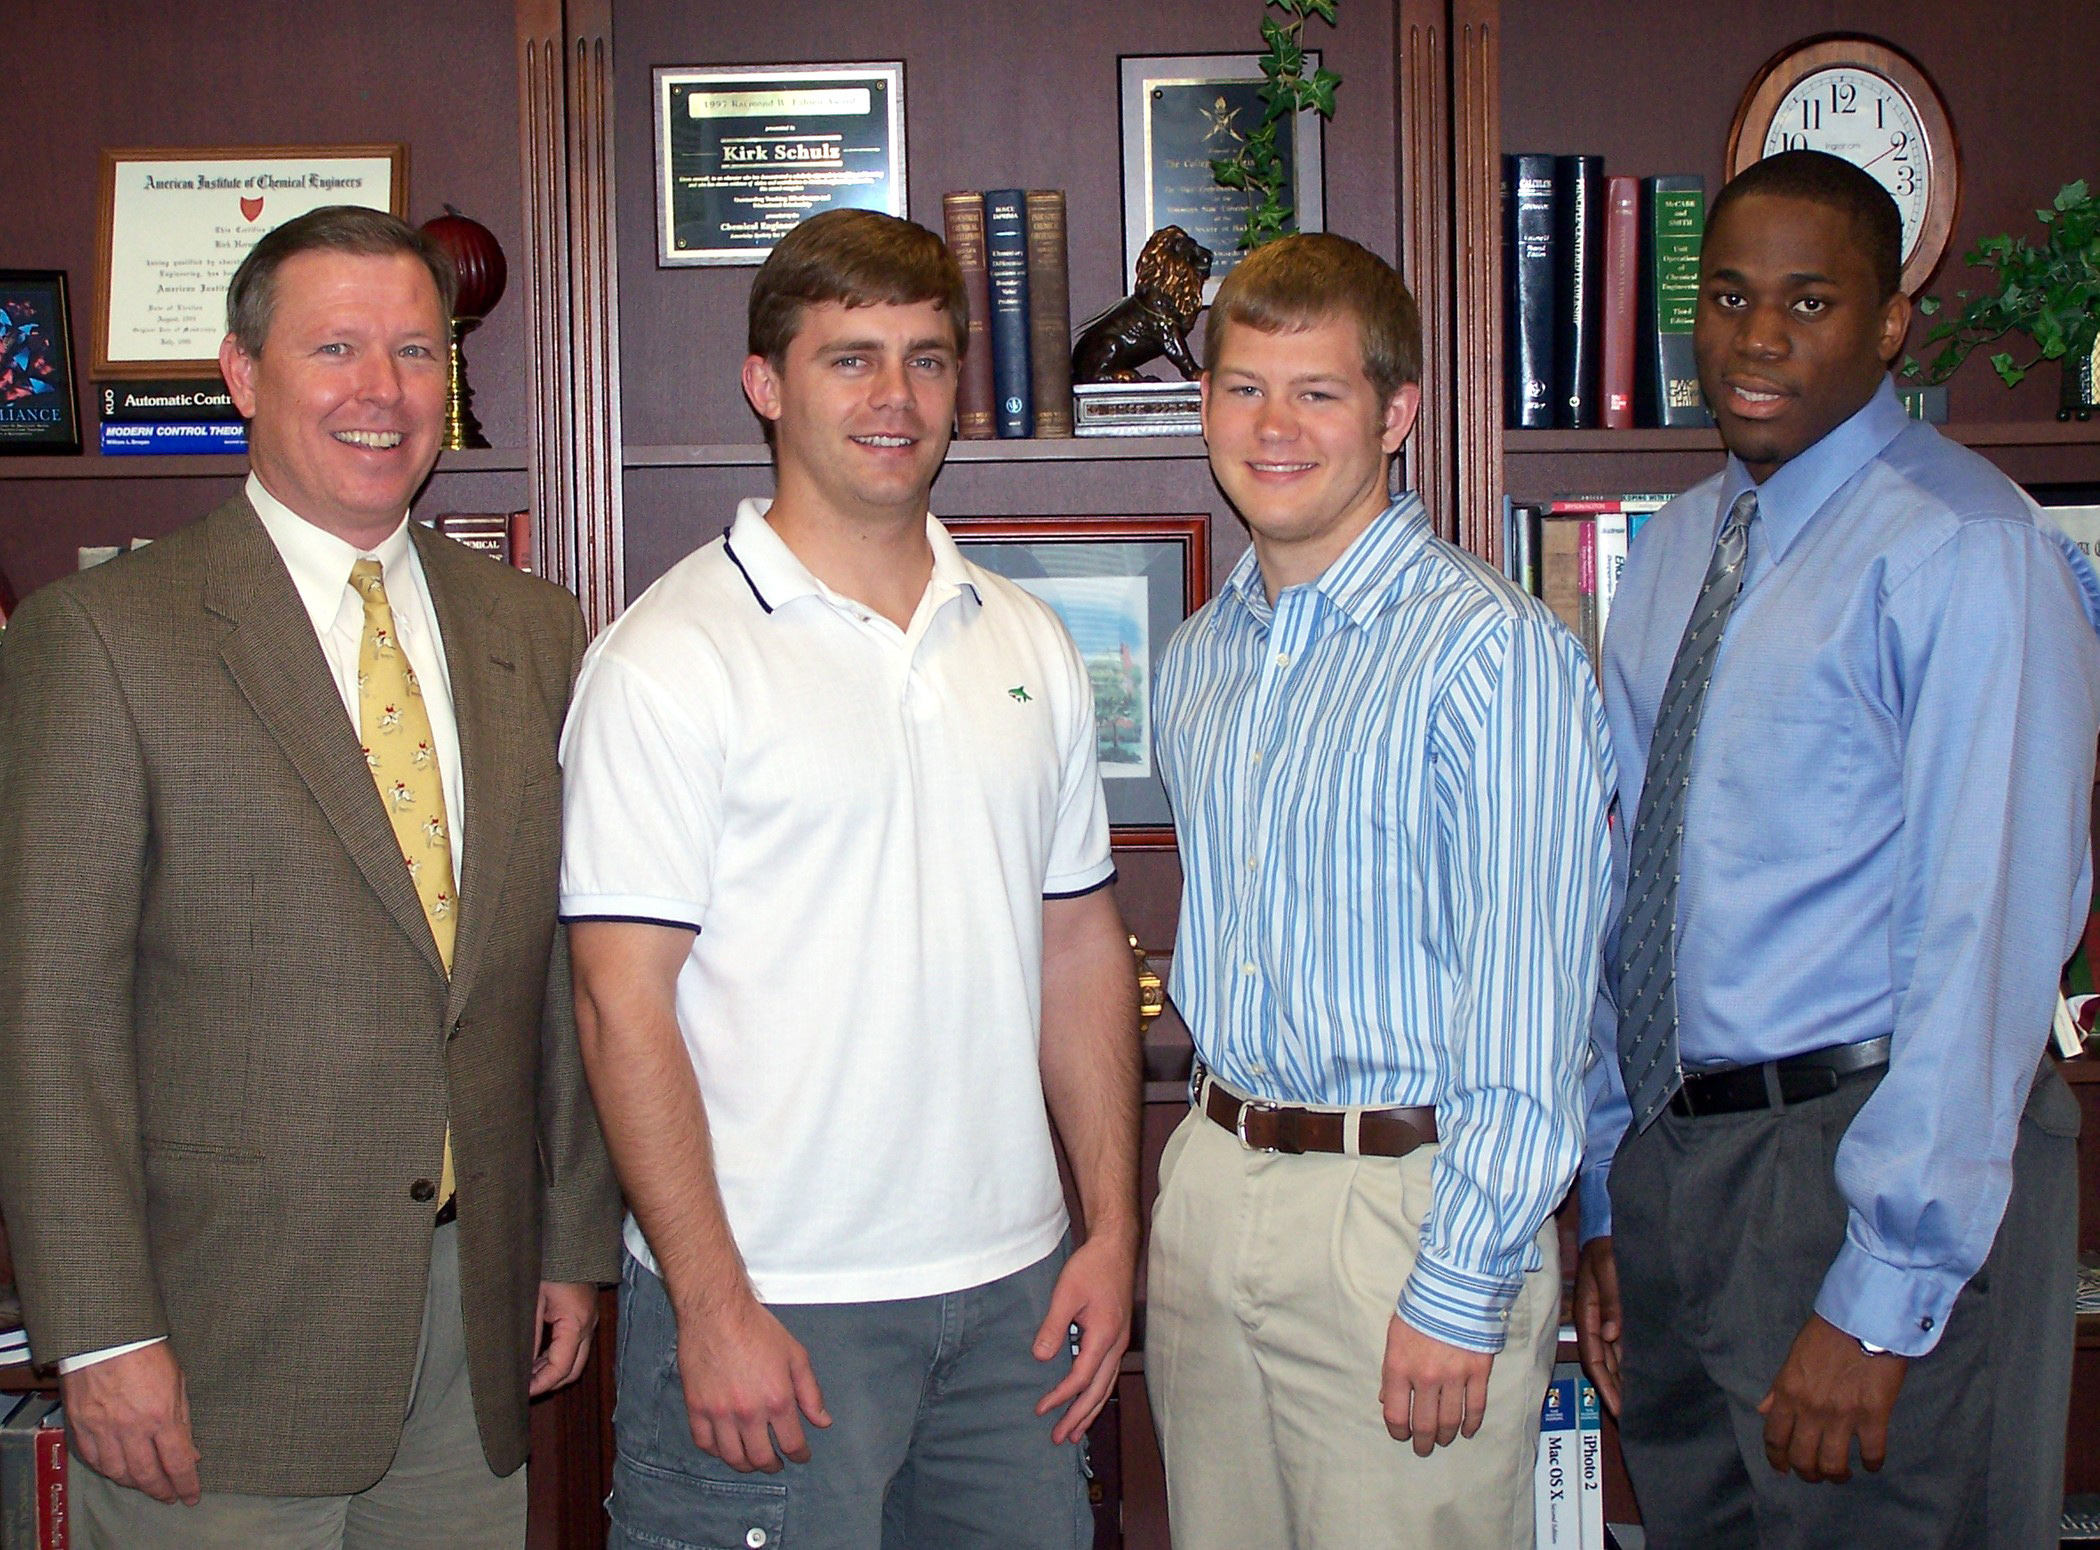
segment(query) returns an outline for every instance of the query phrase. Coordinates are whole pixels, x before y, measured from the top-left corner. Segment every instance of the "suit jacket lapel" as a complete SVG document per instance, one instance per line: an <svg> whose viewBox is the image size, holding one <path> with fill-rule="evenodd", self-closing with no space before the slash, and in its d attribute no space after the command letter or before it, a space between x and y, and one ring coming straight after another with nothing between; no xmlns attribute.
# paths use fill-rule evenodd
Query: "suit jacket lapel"
<svg viewBox="0 0 2100 1550"><path fill-rule="evenodd" d="M438 973L444 966L344 704L291 578L267 533L243 495L210 516L211 559L205 606L231 625L220 651L233 681L286 756L385 907Z"/></svg>
<svg viewBox="0 0 2100 1550"><path fill-rule="evenodd" d="M461 803L464 833L449 1020L458 1014L488 946L514 832L521 786L515 739L524 719L517 665L517 643L502 616L494 589L486 586L488 560L410 525L442 636L459 738L464 785Z"/></svg>

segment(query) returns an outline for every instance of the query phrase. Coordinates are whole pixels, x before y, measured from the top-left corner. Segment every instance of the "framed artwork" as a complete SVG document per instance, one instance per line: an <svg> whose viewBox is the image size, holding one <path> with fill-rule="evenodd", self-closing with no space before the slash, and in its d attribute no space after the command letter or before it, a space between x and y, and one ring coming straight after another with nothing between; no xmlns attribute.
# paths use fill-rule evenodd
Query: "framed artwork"
<svg viewBox="0 0 2100 1550"><path fill-rule="evenodd" d="M56 270L0 270L0 454L78 454L81 450L79 420L74 393L66 274Z"/></svg>
<svg viewBox="0 0 2100 1550"><path fill-rule="evenodd" d="M1206 302L1242 255L1239 245L1252 194L1216 185L1210 162L1233 156L1266 110L1257 93L1265 80L1256 54L1118 57L1120 74L1125 284L1133 282L1137 258L1151 233L1169 224L1178 225L1214 255ZM1309 108L1284 121L1279 130L1278 147L1287 170L1282 199L1292 207L1297 231L1324 231L1322 121ZM1319 51L1307 50L1305 70L1309 76L1320 67Z"/></svg>
<svg viewBox="0 0 2100 1550"><path fill-rule="evenodd" d="M2045 516L2064 532L2100 570L2100 483L2066 483L2025 485L2026 493L2040 506Z"/></svg>
<svg viewBox="0 0 2100 1550"><path fill-rule="evenodd" d="M894 61L822 65L654 69L653 74L658 266L759 265L784 233L809 216L836 207L865 208L903 217L907 212L903 63Z"/></svg>
<svg viewBox="0 0 2100 1550"><path fill-rule="evenodd" d="M943 520L967 558L1038 596L1058 614L1081 653L1094 691L1098 755L1114 846L1128 849L1173 848L1171 817L1154 750L1150 705L1153 669L1173 630L1207 599L1209 576L1208 518L1198 515L1150 517L966 517Z"/></svg>
<svg viewBox="0 0 2100 1550"><path fill-rule="evenodd" d="M406 146L361 145L171 149L105 149L102 159L98 236L98 289L95 306L93 376L103 378L217 376L217 352L226 331L226 291L232 276L257 240L285 221L327 205L352 205L406 214Z"/></svg>

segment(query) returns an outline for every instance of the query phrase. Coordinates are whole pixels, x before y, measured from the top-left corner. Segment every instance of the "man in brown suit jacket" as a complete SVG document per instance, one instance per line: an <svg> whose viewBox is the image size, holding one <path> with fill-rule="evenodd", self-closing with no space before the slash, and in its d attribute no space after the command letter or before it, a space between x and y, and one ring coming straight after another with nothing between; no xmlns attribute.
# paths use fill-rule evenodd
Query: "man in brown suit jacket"
<svg viewBox="0 0 2100 1550"><path fill-rule="evenodd" d="M90 1546L521 1546L528 1396L573 1378L588 1354L597 1284L618 1272L617 1194L582 1076L556 901L560 807L556 744L585 630L568 595L404 521L409 500L434 463L443 408L450 266L389 215L338 209L300 218L263 239L232 284L222 369L251 430L247 493L150 548L44 588L18 610L0 654L0 1190L37 1359L60 1362L75 1465L75 1529ZM407 663L406 693L429 707L418 770L435 766L419 863L381 798L365 700L374 590ZM417 877L444 852L458 879L427 900Z"/></svg>

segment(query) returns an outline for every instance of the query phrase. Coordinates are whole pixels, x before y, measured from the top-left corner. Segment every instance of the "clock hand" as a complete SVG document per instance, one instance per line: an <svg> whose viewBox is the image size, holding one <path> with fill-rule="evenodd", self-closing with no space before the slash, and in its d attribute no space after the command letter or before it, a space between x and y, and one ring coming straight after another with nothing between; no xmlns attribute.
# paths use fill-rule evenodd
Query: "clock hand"
<svg viewBox="0 0 2100 1550"><path fill-rule="evenodd" d="M1899 148L1898 146L1893 145L1876 156L1863 163L1858 164L1861 170L1867 169Z"/></svg>

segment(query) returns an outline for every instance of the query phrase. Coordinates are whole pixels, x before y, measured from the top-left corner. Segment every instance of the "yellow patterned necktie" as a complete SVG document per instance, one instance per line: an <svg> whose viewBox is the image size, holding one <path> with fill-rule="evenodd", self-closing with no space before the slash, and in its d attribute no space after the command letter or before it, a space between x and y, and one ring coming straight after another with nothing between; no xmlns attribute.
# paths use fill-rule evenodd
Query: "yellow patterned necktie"
<svg viewBox="0 0 2100 1550"><path fill-rule="evenodd" d="M456 933L456 895L450 836L435 740L419 683L399 643L379 561L361 558L353 566L350 581L362 600L364 616L358 659L359 726L363 750L448 974L451 970ZM456 1186L448 1125L437 1202L440 1208L452 1198Z"/></svg>

